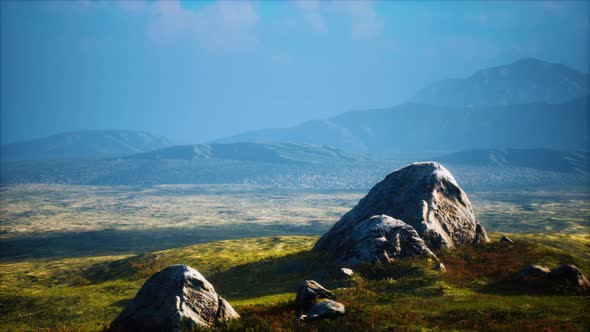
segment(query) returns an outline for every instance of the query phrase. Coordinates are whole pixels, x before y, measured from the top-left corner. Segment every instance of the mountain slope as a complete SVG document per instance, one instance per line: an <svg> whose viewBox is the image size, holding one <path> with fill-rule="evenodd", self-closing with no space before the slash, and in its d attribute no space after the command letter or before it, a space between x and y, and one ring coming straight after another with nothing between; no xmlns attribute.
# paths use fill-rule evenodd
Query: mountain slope
<svg viewBox="0 0 590 332"><path fill-rule="evenodd" d="M446 80L434 83L421 90L412 98L411 102L454 107L468 107L497 106L538 102L553 103L563 103L590 93L590 76L560 64L555 64L532 58L518 60L510 64L481 70L467 78Z"/></svg>
<svg viewBox="0 0 590 332"><path fill-rule="evenodd" d="M171 142L166 138L145 132L125 130L91 130L58 134L47 137L24 142L15 143L2 146L0 156L2 161L31 160L85 159L96 159L141 153L170 146Z"/></svg>
<svg viewBox="0 0 590 332"><path fill-rule="evenodd" d="M560 151L547 149L478 149L458 152L436 158L439 161L443 163L476 166L507 166L524 167L546 171L550 171L587 174L590 170L590 152L585 151L575 152Z"/></svg>
<svg viewBox="0 0 590 332"><path fill-rule="evenodd" d="M482 108L455 108L411 103L399 105L388 109L349 112L333 118L306 122L290 128L262 130L249 132L218 140L217 142L292 142L334 146L349 151L358 151L374 153L386 153L407 152L418 153L451 152L479 148L549 148L561 150L586 149L590 142L590 121L589 110L590 100L587 96L562 104L549 104L539 103Z"/></svg>

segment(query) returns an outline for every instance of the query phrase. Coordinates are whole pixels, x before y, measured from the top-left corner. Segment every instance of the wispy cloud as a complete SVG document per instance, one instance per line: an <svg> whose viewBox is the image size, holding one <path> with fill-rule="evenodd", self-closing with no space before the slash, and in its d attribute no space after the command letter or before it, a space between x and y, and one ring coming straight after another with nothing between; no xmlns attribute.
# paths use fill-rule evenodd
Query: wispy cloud
<svg viewBox="0 0 590 332"><path fill-rule="evenodd" d="M379 16L373 6L375 4L371 1L346 1L342 2L335 2L334 4L342 8L347 13L350 20L351 28L351 37L354 39L361 40L372 39L380 35L384 27L384 21Z"/></svg>
<svg viewBox="0 0 590 332"><path fill-rule="evenodd" d="M257 39L254 29L259 19L251 3L242 1L238 2L229 2L221 1L207 4L196 10L183 8L179 1L168 1L158 1L149 8L150 21L147 28L148 35L153 39L159 42L165 42L187 36L198 43L198 45L207 49L226 49L247 48L255 46Z"/></svg>
<svg viewBox="0 0 590 332"><path fill-rule="evenodd" d="M349 28L350 37L354 40L363 40L374 39L380 35L384 27L384 21L377 13L374 7L374 2L369 0L341 1L298 0L293 2L296 8L303 12L306 25L316 32L324 32L328 31L328 21L335 19L344 20Z"/></svg>
<svg viewBox="0 0 590 332"><path fill-rule="evenodd" d="M320 0L298 0L294 2L295 6L302 10L306 22L313 31L318 32L327 32L327 26L323 17L320 11Z"/></svg>
<svg viewBox="0 0 590 332"><path fill-rule="evenodd" d="M197 8L187 8L178 0L161 0L155 1L135 0L131 1L103 2L87 1L81 3L86 6L97 4L111 4L123 10L147 17L146 33L149 38L158 43L164 44L179 40L187 40L195 42L200 47L210 50L237 49L250 48L255 46L257 42L257 37L255 29L259 19L255 9L249 1L221 1L205 3Z"/></svg>

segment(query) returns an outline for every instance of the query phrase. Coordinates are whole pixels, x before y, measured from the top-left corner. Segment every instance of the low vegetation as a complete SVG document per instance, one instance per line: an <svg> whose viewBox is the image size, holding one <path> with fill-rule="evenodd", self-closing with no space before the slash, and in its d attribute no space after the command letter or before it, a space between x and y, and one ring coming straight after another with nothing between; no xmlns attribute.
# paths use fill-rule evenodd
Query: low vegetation
<svg viewBox="0 0 590 332"><path fill-rule="evenodd" d="M222 241L149 253L141 255L49 260L31 260L24 262L2 264L0 279L0 329L5 330L34 330L41 327L59 330L103 330L135 294L147 277L169 264L183 263L198 269L239 312L243 318L216 328L223 331L264 331L315 330L342 331L440 329L470 330L475 329L492 330L521 329L527 331L547 330L552 331L590 329L589 298L575 293L564 295L506 292L492 285L500 285L522 266L531 263L539 263L551 266L561 263L573 263L587 273L590 269L590 258L582 251L570 250L590 243L590 236L561 236L551 239L552 246L543 245L545 235L527 236L512 235L516 243L510 246L496 243L475 248L467 247L437 253L449 270L441 275L432 269L432 262L416 259L403 260L393 264L373 264L358 268L353 281L344 288L333 277L338 267L328 262L319 254L308 252L318 237L295 236L258 238ZM347 314L342 318L305 324L295 321L293 302L295 286L305 278L317 280L334 289L339 301L346 305Z"/></svg>

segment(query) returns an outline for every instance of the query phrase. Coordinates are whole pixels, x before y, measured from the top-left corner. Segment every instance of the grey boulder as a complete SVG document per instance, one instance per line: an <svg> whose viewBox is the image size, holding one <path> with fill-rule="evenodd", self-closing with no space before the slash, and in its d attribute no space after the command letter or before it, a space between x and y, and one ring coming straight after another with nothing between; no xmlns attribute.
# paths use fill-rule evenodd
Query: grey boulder
<svg viewBox="0 0 590 332"><path fill-rule="evenodd" d="M590 289L590 283L582 273L576 266L572 265L561 265L551 270L551 278L553 279L567 281L573 286L583 289Z"/></svg>
<svg viewBox="0 0 590 332"><path fill-rule="evenodd" d="M531 280L545 278L549 276L551 272L547 267L539 265L532 264L525 267L519 271L516 275L516 280Z"/></svg>
<svg viewBox="0 0 590 332"><path fill-rule="evenodd" d="M196 270L186 265L172 265L151 276L144 284L137 294L112 323L110 329L112 331L175 331L188 330L198 327L210 327L216 323L240 317L231 305L216 293L213 286Z"/></svg>
<svg viewBox="0 0 590 332"><path fill-rule="evenodd" d="M297 288L297 293L295 301L296 311L296 317L300 320L305 321L316 320L326 318L330 318L345 313L345 309L343 304L335 301L336 299L335 295L314 280L307 280Z"/></svg>
<svg viewBox="0 0 590 332"><path fill-rule="evenodd" d="M377 215L356 223L350 232L345 233L338 244L328 250L329 255L340 262L347 265L354 266L368 262L375 262L379 261L388 263L400 258L416 256L421 256L430 257L438 261L434 253L429 249L413 227L401 221L386 215Z"/></svg>
<svg viewBox="0 0 590 332"><path fill-rule="evenodd" d="M542 282L546 285L552 287L555 289L560 289L564 286L570 289L580 290L585 292L590 290L590 283L587 279L577 267L573 265L561 265L551 270L544 266L534 265L529 265L519 271L516 275L516 279L519 280L528 282L532 285L536 282Z"/></svg>
<svg viewBox="0 0 590 332"><path fill-rule="evenodd" d="M310 309L319 299L328 299L335 300L336 298L334 294L315 281L313 280L305 280L297 289L295 302L296 306L296 313L298 316Z"/></svg>
<svg viewBox="0 0 590 332"><path fill-rule="evenodd" d="M345 314L345 306L341 303L328 299L323 299L314 304L307 312L306 314L300 316L299 319L303 321L310 321L322 319L327 318L332 318L341 315Z"/></svg>
<svg viewBox="0 0 590 332"><path fill-rule="evenodd" d="M340 243L357 225L376 215L386 215L404 222L413 227L429 248L436 249L443 247L453 247L459 244L475 244L489 242L485 229L477 223L472 206L467 196L447 169L435 162L423 162L412 164L391 173L383 180L374 186L364 198L351 210L342 217L314 246L314 250L333 250L340 247Z"/></svg>

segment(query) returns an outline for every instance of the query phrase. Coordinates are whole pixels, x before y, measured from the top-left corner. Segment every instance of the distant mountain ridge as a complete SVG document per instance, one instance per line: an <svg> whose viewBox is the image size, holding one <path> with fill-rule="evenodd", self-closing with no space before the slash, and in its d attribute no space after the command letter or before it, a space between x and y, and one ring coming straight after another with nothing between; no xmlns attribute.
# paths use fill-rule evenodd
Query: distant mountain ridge
<svg viewBox="0 0 590 332"><path fill-rule="evenodd" d="M590 98L586 96L563 104L534 103L492 107L465 108L409 103L386 109L348 112L329 119L309 121L290 128L259 130L217 140L216 143L243 142L291 142L333 146L348 151L375 153L397 153L401 152L440 153L480 148L504 148L509 147L525 149L536 148L548 148L560 150L576 150L589 148L590 140Z"/></svg>
<svg viewBox="0 0 590 332"><path fill-rule="evenodd" d="M525 149L536 148L547 148L561 150L587 149L590 144L590 102L590 76L560 64L555 64L532 58L525 58L506 65L481 70L464 79L453 79L437 82L421 90L407 103L384 109L347 112L332 118L308 121L292 127L252 131L216 140L215 143L244 142L293 142L333 146L344 150L373 153L441 153L472 149L494 149L510 147Z"/></svg>
<svg viewBox="0 0 590 332"><path fill-rule="evenodd" d="M523 167L545 171L586 174L590 173L590 151L560 151L548 149L478 149L458 152L436 158L435 160L445 163L457 165L482 166L506 166Z"/></svg>
<svg viewBox="0 0 590 332"><path fill-rule="evenodd" d="M525 58L506 65L483 69L466 78L445 80L434 83L417 92L410 102L453 107L480 107L501 106L539 102L550 103L562 103L590 94L590 75L580 72L561 64L555 64L532 58Z"/></svg>
<svg viewBox="0 0 590 332"><path fill-rule="evenodd" d="M30 160L88 159L97 159L135 154L155 150L172 145L171 141L164 137L151 134L147 132L127 130L90 130L86 131L68 132L33 140L3 145L0 151L0 157L2 161Z"/></svg>
<svg viewBox="0 0 590 332"><path fill-rule="evenodd" d="M311 163L331 161L353 161L367 158L369 156L350 153L332 147L303 144L285 143L270 144L260 143L238 142L239 143L216 144L205 144L174 146L145 153L128 156L123 158L129 159L152 160L207 160L212 159L257 162L270 163Z"/></svg>

